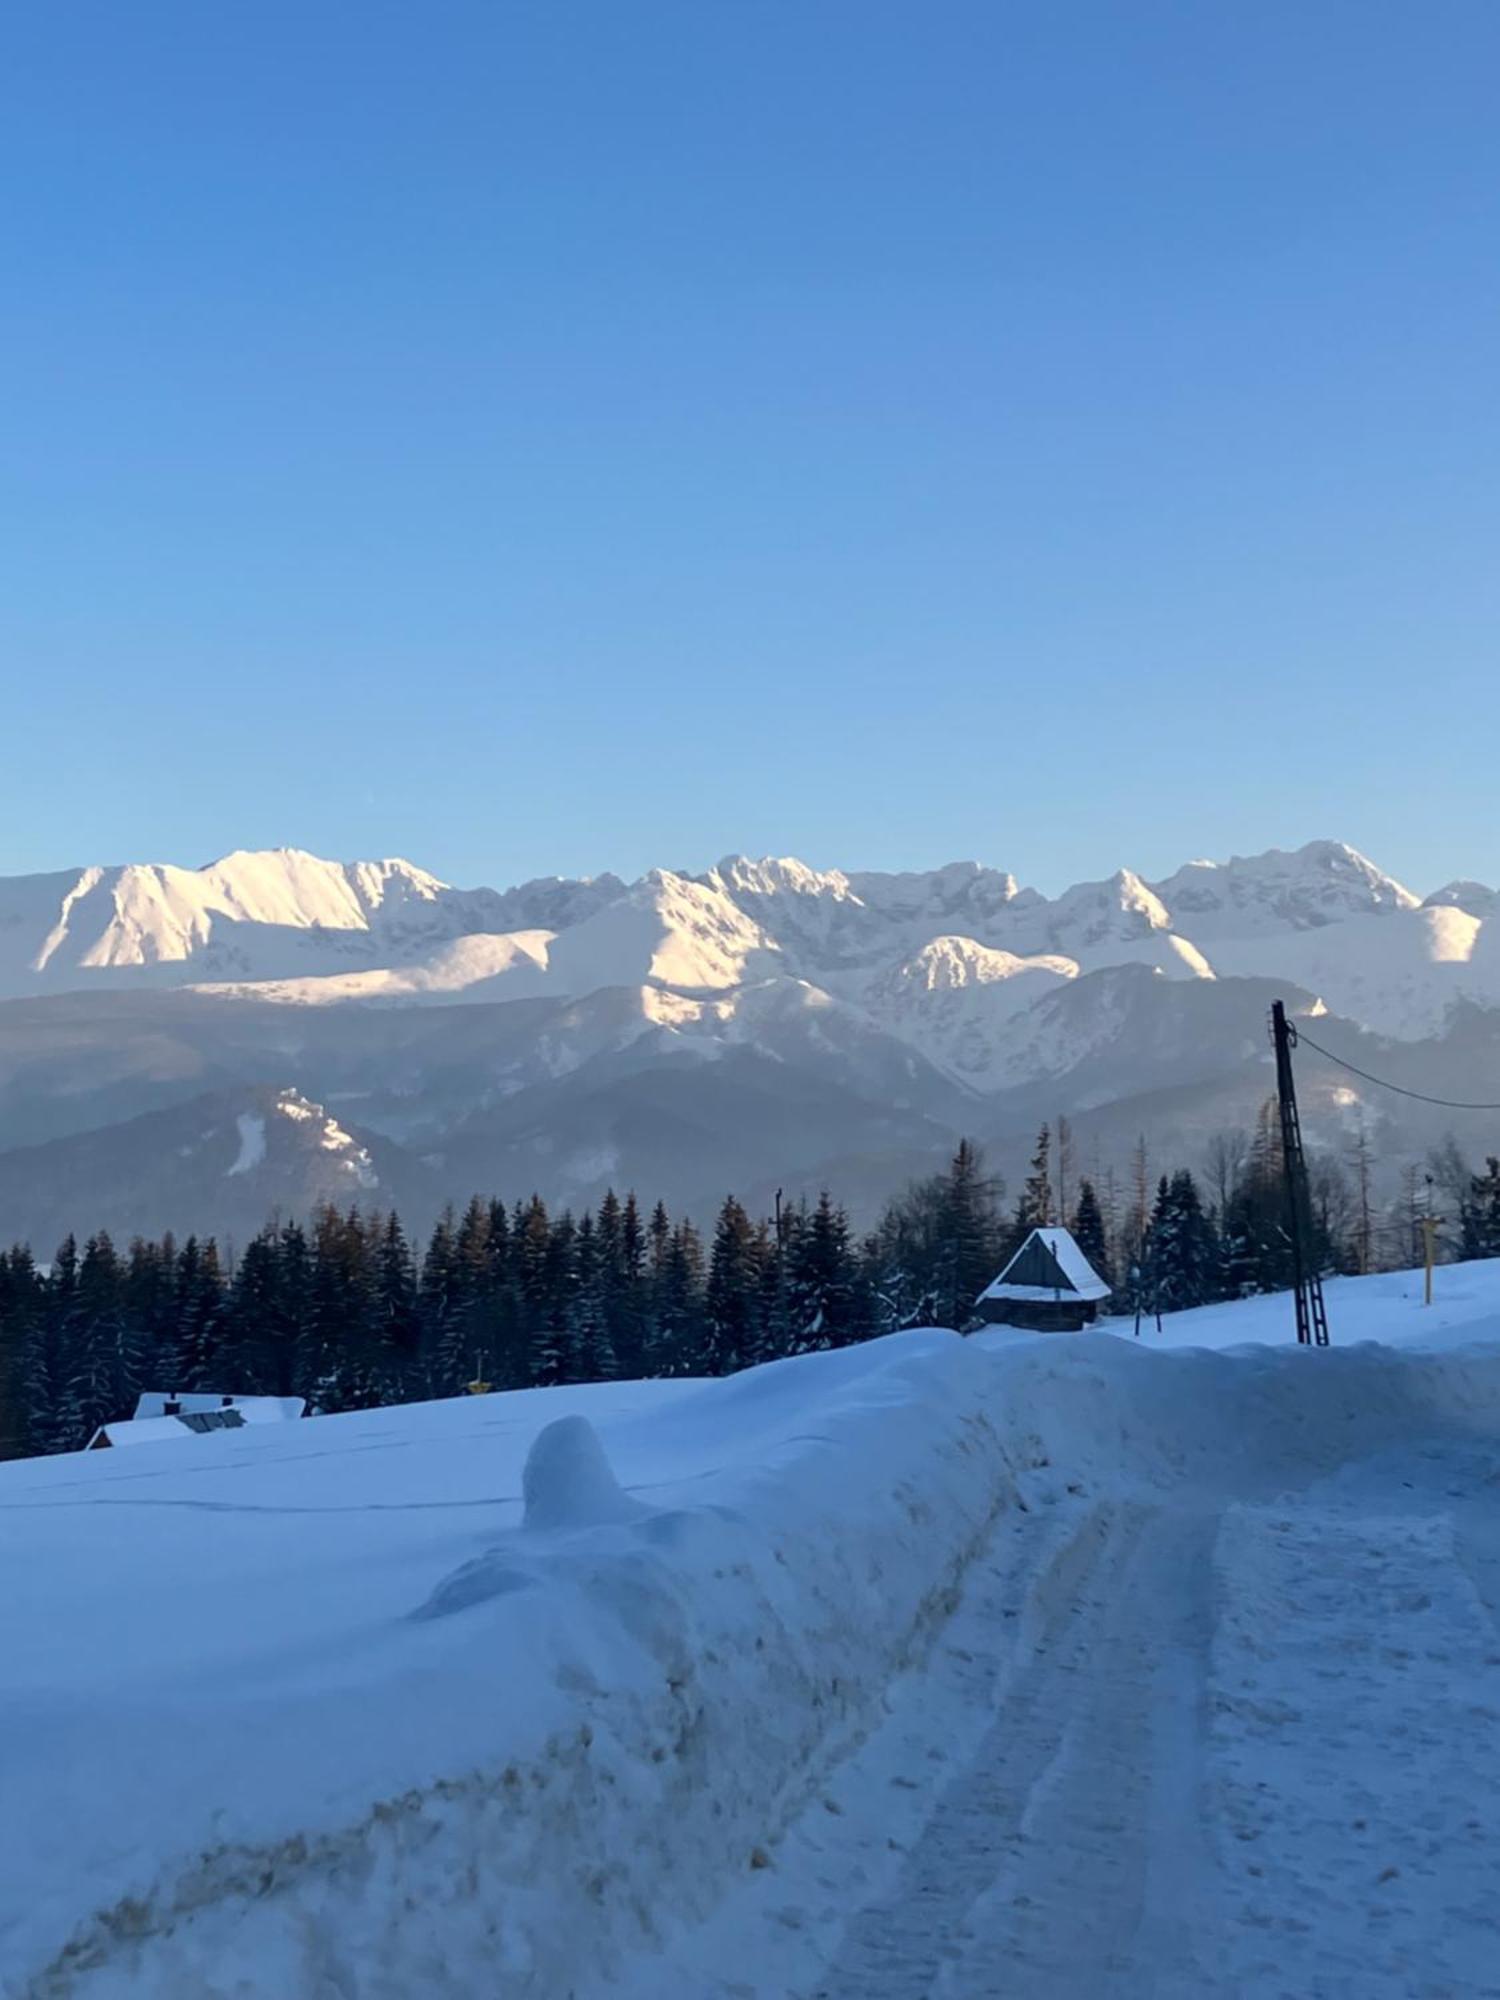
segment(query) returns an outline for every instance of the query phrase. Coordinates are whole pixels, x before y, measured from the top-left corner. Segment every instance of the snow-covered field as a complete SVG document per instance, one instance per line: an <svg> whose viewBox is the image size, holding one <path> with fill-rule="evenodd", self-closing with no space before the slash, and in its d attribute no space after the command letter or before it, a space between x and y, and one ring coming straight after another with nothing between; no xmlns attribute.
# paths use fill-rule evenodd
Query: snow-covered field
<svg viewBox="0 0 1500 2000"><path fill-rule="evenodd" d="M8 1615L0 1655L0 1993L11 1996L231 1996L251 2000L629 1995L634 2000L943 2000L1306 1995L1352 2000L1500 1995L1500 1265L1444 1269L1431 1311L1410 1275L1330 1287L1333 1350L1296 1350L1284 1298L1071 1338L914 1333L713 1383L637 1384L492 1397L0 1468Z"/></svg>

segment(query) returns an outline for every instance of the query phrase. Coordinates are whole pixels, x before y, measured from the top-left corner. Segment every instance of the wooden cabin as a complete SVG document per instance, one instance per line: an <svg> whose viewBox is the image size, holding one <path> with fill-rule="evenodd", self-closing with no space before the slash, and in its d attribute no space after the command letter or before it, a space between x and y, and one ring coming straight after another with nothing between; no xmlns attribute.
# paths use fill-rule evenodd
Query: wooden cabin
<svg viewBox="0 0 1500 2000"><path fill-rule="evenodd" d="M1092 1269L1070 1232L1064 1228L1035 1228L995 1279L974 1303L979 1325L999 1324L1039 1332L1078 1331L1096 1320L1099 1304L1110 1296L1110 1288Z"/></svg>

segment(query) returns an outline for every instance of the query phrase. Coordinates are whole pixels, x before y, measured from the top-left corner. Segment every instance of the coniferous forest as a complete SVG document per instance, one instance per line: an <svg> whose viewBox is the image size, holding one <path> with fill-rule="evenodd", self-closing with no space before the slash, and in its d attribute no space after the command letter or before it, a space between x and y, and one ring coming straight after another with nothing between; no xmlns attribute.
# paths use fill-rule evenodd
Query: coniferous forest
<svg viewBox="0 0 1500 2000"><path fill-rule="evenodd" d="M1066 1220L1091 1263L1115 1289L1112 1310L1166 1312L1283 1287L1291 1278L1279 1139L1271 1106L1253 1133L1220 1135L1201 1177L1182 1167L1153 1178L1143 1141L1127 1177L1074 1175L1068 1124L1044 1128L1015 1201L966 1141L943 1172L913 1184L861 1239L831 1194L757 1218L728 1196L707 1239L691 1222L609 1192L592 1213L550 1212L537 1196L515 1203L476 1197L414 1244L395 1212L325 1207L305 1220L272 1221L231 1258L213 1239L111 1241L105 1233L67 1240L42 1264L25 1244L0 1252L0 1455L37 1454L81 1448L100 1424L129 1415L143 1388L299 1395L321 1413L462 1393L475 1381L503 1389L648 1376L712 1375L919 1325L969 1327L976 1298L1032 1227ZM1347 1163L1326 1157L1313 1165L1311 1222L1316 1255L1325 1273L1399 1266L1420 1258L1420 1220L1440 1181L1449 1206L1448 1255L1500 1256L1500 1160L1473 1174L1452 1149L1406 1171L1397 1208L1375 1214L1368 1149L1359 1143Z"/></svg>

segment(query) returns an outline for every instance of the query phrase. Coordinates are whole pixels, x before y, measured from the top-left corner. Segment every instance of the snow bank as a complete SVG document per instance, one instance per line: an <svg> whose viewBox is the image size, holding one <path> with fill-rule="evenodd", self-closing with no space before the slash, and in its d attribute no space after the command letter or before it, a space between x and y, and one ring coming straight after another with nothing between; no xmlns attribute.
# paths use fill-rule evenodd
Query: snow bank
<svg viewBox="0 0 1500 2000"><path fill-rule="evenodd" d="M984 1402L993 1364L952 1335L928 1332L769 1367L723 1383L535 1394L309 1422L292 1438L232 1443L132 1480L77 1459L14 1469L0 1483L0 1532L32 1552L0 1724L9 1805L0 1871L5 1994L378 1995L569 1992L670 1923L692 1922L759 1862L829 1767L872 1724L892 1676L923 1654L1007 1490L1006 1464ZM567 1413L540 1431L525 1474L525 1519L515 1520L516 1434L484 1437L486 1404ZM616 1484L588 1408L632 1490Z"/></svg>

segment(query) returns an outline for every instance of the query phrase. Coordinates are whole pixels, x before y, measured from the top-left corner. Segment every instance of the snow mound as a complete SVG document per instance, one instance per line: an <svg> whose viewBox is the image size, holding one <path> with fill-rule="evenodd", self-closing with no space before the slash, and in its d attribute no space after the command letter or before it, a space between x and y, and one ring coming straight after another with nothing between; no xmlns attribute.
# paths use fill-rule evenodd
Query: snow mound
<svg viewBox="0 0 1500 2000"><path fill-rule="evenodd" d="M577 1529L635 1519L646 1510L626 1496L611 1468L596 1430L584 1416L576 1414L556 1419L539 1434L529 1454L523 1471L524 1527L533 1533Z"/></svg>

